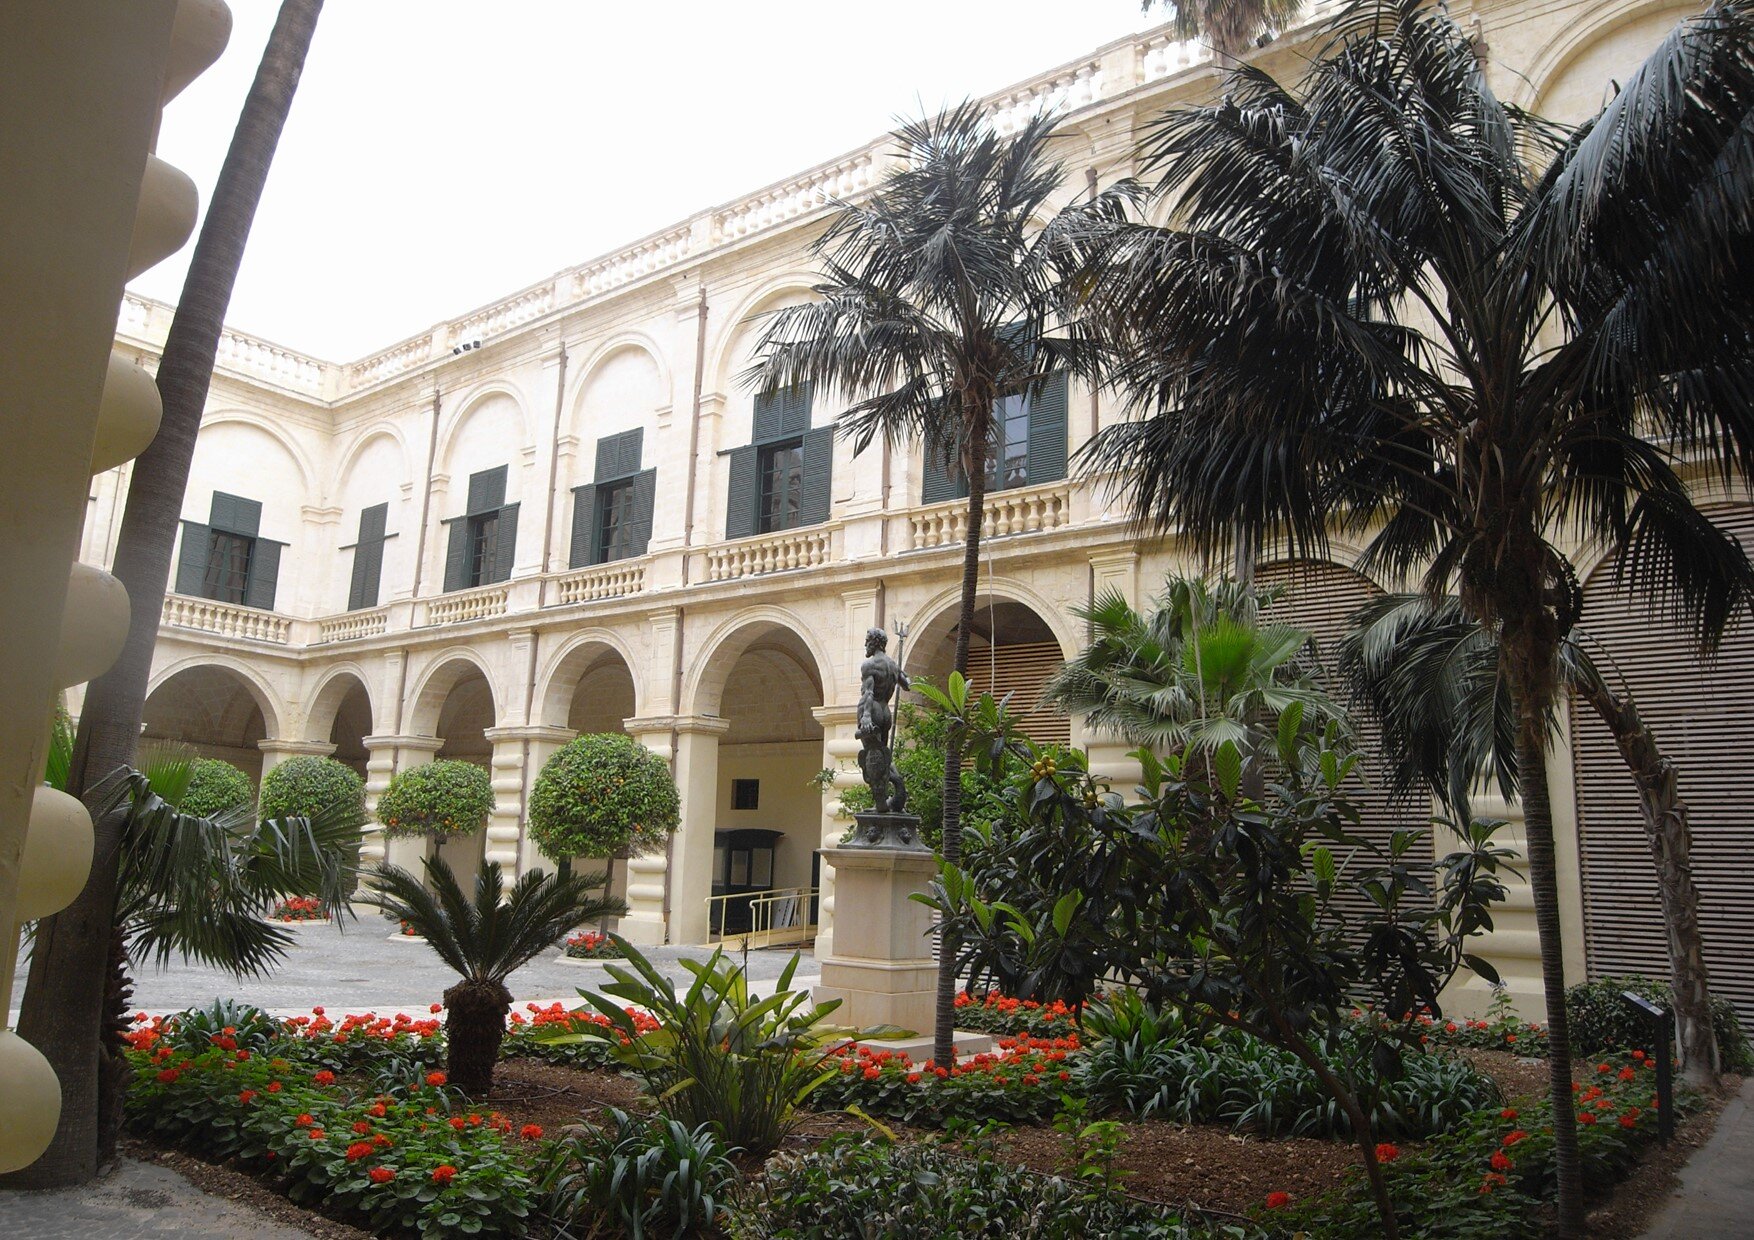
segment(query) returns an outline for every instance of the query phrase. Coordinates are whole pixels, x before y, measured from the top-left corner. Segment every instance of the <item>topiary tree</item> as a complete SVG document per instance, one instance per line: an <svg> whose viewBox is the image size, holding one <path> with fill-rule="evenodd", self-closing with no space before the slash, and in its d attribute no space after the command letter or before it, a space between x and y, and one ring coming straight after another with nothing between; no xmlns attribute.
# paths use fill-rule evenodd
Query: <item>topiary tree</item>
<svg viewBox="0 0 1754 1240"><path fill-rule="evenodd" d="M288 759L270 769L263 777L258 812L262 820L312 816L334 805L352 813L359 823L365 820L363 780L354 770L335 759L313 755L299 755Z"/></svg>
<svg viewBox="0 0 1754 1240"><path fill-rule="evenodd" d="M234 807L250 803L255 797L255 789L248 775L237 767L222 760L196 757L192 762L188 783L178 807L184 814L209 818Z"/></svg>
<svg viewBox="0 0 1754 1240"><path fill-rule="evenodd" d="M532 837L546 856L563 863L576 856L603 858L648 853L663 847L679 824L679 796L667 762L624 734L591 734L578 737L555 753L545 764L534 785L529 806L529 824Z"/></svg>
<svg viewBox="0 0 1754 1240"><path fill-rule="evenodd" d="M442 841L453 836L473 835L483 829L494 806L494 795L487 769L462 760L439 759L402 771L391 782L377 804L377 818L391 837L426 836Z"/></svg>

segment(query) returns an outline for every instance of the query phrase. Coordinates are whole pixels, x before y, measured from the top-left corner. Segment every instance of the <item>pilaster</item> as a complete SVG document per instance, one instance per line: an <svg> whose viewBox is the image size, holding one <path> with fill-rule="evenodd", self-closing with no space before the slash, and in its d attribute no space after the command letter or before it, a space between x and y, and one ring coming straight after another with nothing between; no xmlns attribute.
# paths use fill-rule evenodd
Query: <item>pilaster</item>
<svg viewBox="0 0 1754 1240"><path fill-rule="evenodd" d="M718 717L670 715L626 720L626 731L657 753L669 748L674 736L674 753L669 755L681 802L681 824L670 845L667 858L637 858L631 863L628 893L630 913L623 925L640 934L660 933L660 937L646 941L701 944L709 938L708 902L710 895L717 807L718 750L720 739L729 729L729 721ZM664 864L662 885L654 881L654 860ZM652 909L652 888L658 888L658 908Z"/></svg>

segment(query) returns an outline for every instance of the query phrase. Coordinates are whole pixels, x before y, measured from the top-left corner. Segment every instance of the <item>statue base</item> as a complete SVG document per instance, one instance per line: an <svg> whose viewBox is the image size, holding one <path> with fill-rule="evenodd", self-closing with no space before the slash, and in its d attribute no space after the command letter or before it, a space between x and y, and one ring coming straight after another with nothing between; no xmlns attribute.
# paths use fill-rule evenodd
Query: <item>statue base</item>
<svg viewBox="0 0 1754 1240"><path fill-rule="evenodd" d="M854 847L846 845L823 850L823 861L834 869L835 935L831 953L821 960L821 982L813 992L817 1002L839 998L843 1006L830 1018L834 1024L865 1028L889 1024L917 1035L932 1032L937 969L933 954L931 909L909 898L913 892L924 891L938 870L935 856L927 849L869 845Z"/></svg>
<svg viewBox="0 0 1754 1240"><path fill-rule="evenodd" d="M868 811L854 813L855 827L840 843L840 848L887 849L927 853L931 851L920 835L920 820L917 815L905 813L881 813Z"/></svg>

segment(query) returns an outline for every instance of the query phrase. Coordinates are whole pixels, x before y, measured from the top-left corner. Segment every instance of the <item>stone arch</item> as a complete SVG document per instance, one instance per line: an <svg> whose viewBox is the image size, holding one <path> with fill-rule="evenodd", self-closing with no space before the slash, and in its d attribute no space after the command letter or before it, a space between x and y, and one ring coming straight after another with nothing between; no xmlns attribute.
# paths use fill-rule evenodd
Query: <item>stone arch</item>
<svg viewBox="0 0 1754 1240"><path fill-rule="evenodd" d="M657 381L660 392L667 394L673 391L670 368L661 348L653 337L638 329L623 329L595 345L579 365L565 402L575 425L581 412L581 402L591 383L604 366L620 354L630 350L644 353L651 361L657 373Z"/></svg>
<svg viewBox="0 0 1754 1240"><path fill-rule="evenodd" d="M394 448L401 465L397 486L406 485L413 481L409 468L410 460L406 440L399 427L389 422L375 423L351 441L343 453L331 482L330 493L334 498L340 495L359 459L371 445L380 440L388 440Z"/></svg>
<svg viewBox="0 0 1754 1240"><path fill-rule="evenodd" d="M208 667L219 669L229 673L242 685L262 714L268 736L279 736L282 723L289 715L288 709L265 678L255 669L243 661L227 655L210 653L186 656L155 672L149 681L147 699L181 673Z"/></svg>
<svg viewBox="0 0 1754 1240"><path fill-rule="evenodd" d="M834 678L834 666L819 638L795 614L776 606L756 606L740 612L719 624L705 641L685 677L682 696L686 713L713 716L719 715L727 680L740 657L762 638L777 632L790 635L814 665L804 670L813 673L824 694Z"/></svg>
<svg viewBox="0 0 1754 1240"><path fill-rule="evenodd" d="M301 497L313 494L316 472L308 456L296 440L284 434L280 427L265 417L243 410L221 410L204 415L198 435L204 435L218 428L230 425L247 426L261 433L285 453L300 472L298 492Z"/></svg>
<svg viewBox="0 0 1754 1240"><path fill-rule="evenodd" d="M434 655L423 672L409 706L407 729L412 736L440 737L439 726L440 716L450 692L459 682L472 675L479 674L487 683L494 719L500 715L499 695L495 688L492 674L487 664L477 652L468 647L451 647Z"/></svg>
<svg viewBox="0 0 1754 1240"><path fill-rule="evenodd" d="M1602 5L1587 8L1566 25L1559 36L1546 45L1518 77L1508 100L1547 117L1556 87L1573 68L1591 52L1602 47L1611 36L1634 27L1646 27L1655 37L1632 53L1637 59L1632 64L1642 60L1677 21L1700 12L1701 5L1673 0L1644 0L1630 5ZM1605 102L1608 81L1598 82ZM1548 116L1552 119L1572 121L1579 118Z"/></svg>
<svg viewBox="0 0 1754 1240"><path fill-rule="evenodd" d="M375 732L375 705L367 677L358 665L350 662L333 667L324 674L311 698L304 729L305 740L335 745L331 756L353 769L364 779L370 757L364 739Z"/></svg>
<svg viewBox="0 0 1754 1240"><path fill-rule="evenodd" d="M788 271L764 281L744 297L724 319L725 330L712 345L708 365L704 372L707 377L707 391L728 397L735 388L735 376L730 370L735 351L755 316L790 292L814 297L814 288L821 278L818 274L805 271Z"/></svg>
<svg viewBox="0 0 1754 1240"><path fill-rule="evenodd" d="M259 742L278 736L282 714L277 712L264 683L247 669L228 659L192 658L162 672L150 689L143 710L143 741L148 744L155 741L185 746L201 756L223 760L245 771L253 780L261 778L263 757Z"/></svg>
<svg viewBox="0 0 1754 1240"><path fill-rule="evenodd" d="M1047 628L1060 648L1062 658L1071 658L1083 645L1081 635L1070 625L1062 607L1028 586L1009 578L997 578L989 582L983 575L976 596L977 613L992 603L1012 603L1026 608L1033 612ZM947 636L954 627L960 603L960 583L941 590L916 609L912 617L906 617L910 625L910 637L906 640L910 650L924 650L931 637ZM915 665L911 657L903 660L912 669Z"/></svg>
<svg viewBox="0 0 1754 1240"><path fill-rule="evenodd" d="M436 471L454 475L458 463L452 460L457 438L472 416L495 396L505 396L515 410L519 432L519 442L508 447L507 458L510 464L519 464L522 451L536 444L536 432L530 413L530 405L524 393L513 382L495 377L473 386L455 400L452 412L445 416L441 425L434 457Z"/></svg>
<svg viewBox="0 0 1754 1240"><path fill-rule="evenodd" d="M356 688L364 692L375 716L376 703L371 691L369 676L357 663L349 661L331 666L323 671L309 696L310 704L306 713L303 739L322 742L327 740L343 702Z"/></svg>
<svg viewBox="0 0 1754 1240"><path fill-rule="evenodd" d="M549 657L537 680L537 702L534 722L551 726L567 727L572 716L575 698L581 685L605 670L618 667L624 671L632 686L632 704L625 718L643 714L646 696L641 680L635 673L636 661L631 651L619 635L605 629L590 629L572 636Z"/></svg>

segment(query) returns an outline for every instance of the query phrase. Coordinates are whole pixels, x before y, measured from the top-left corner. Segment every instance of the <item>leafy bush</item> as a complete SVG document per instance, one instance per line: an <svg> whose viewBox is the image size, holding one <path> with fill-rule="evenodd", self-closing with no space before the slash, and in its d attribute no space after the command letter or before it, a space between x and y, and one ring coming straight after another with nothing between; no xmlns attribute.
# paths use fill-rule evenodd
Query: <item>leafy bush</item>
<svg viewBox="0 0 1754 1240"><path fill-rule="evenodd" d="M494 806L494 795L487 769L461 760L439 759L407 769L395 776L379 800L376 815L390 837L426 835L438 838L473 835L483 829Z"/></svg>
<svg viewBox="0 0 1754 1240"><path fill-rule="evenodd" d="M716 1230L735 1184L736 1170L710 1124L691 1130L677 1120L660 1117L636 1118L616 1108L607 1109L608 1123L585 1126L585 1131L563 1147L546 1180L545 1213L556 1218L584 1217L607 1220L632 1240L658 1235L697 1236Z"/></svg>
<svg viewBox="0 0 1754 1240"><path fill-rule="evenodd" d="M317 897L292 896L280 901L274 906L269 915L272 920L294 922L319 922L328 920L329 915L321 898Z"/></svg>
<svg viewBox="0 0 1754 1240"><path fill-rule="evenodd" d="M136 1015L136 1023L153 1032L147 1040L149 1045L163 1037L171 1046L193 1053L204 1051L211 1045L222 1045L224 1040L232 1043L225 1049L264 1052L281 1036L280 1023L258 1006L220 998L206 1008L185 1011L169 1022L144 1020L144 1013Z"/></svg>
<svg viewBox="0 0 1754 1240"><path fill-rule="evenodd" d="M274 766L263 777L258 812L263 820L315 816L330 806L343 806L352 811L352 822L361 823L365 820L363 781L355 771L335 759L313 755L296 755Z"/></svg>
<svg viewBox="0 0 1754 1240"><path fill-rule="evenodd" d="M942 1127L961 1121L975 1122L1040 1123L1050 1119L1061 1106L1061 1095L1072 1079L1070 1058L1080 1047L1076 1036L1045 1041L1024 1035L999 1041L997 1052L972 1056L946 1069L931 1062L916 1065L907 1054L860 1045L837 1048L832 1057L838 1069L814 1094L814 1105L850 1109L910 1124Z"/></svg>
<svg viewBox="0 0 1754 1240"><path fill-rule="evenodd" d="M558 861L578 856L605 858L628 852L636 855L661 849L679 824L679 798L669 766L662 758L625 734L592 734L578 737L557 751L544 765L534 785L529 804L529 831L545 855Z"/></svg>
<svg viewBox="0 0 1754 1240"><path fill-rule="evenodd" d="M210 817L232 807L249 803L255 796L255 790L247 774L232 764L221 760L198 757L192 761L188 783L178 807L185 813L201 817Z"/></svg>
<svg viewBox="0 0 1754 1240"><path fill-rule="evenodd" d="M738 1234L770 1240L842 1240L846 1237L881 1235L886 1240L936 1240L948 1234L963 1240L1082 1240L1083 1236L1138 1240L1219 1234L1210 1229L1181 1221L1173 1212L1115 1195L1095 1194L1057 1177L1043 1176L991 1158L965 1157L931 1145L900 1146L840 1140L807 1154L777 1158L738 1214ZM1231 1235L1254 1234L1237 1228Z"/></svg>
<svg viewBox="0 0 1754 1240"><path fill-rule="evenodd" d="M1612 1050L1653 1049L1650 1019L1638 1012L1621 996L1628 989L1666 1008L1672 1004L1672 990L1667 983L1636 976L1603 979L1574 986L1566 992L1566 1005L1573 1046L1583 1056ZM1710 1000L1710 1013L1723 1071L1745 1074L1754 1071L1754 1057L1733 1005L1715 993Z"/></svg>
<svg viewBox="0 0 1754 1240"><path fill-rule="evenodd" d="M684 996L632 946L612 935L632 970L611 963L605 966L614 981L601 992L578 992L608 1020L551 1039L561 1046L596 1039L606 1043L612 1060L641 1079L664 1113L690 1130L711 1123L726 1142L756 1156L771 1152L796 1123L798 1106L835 1073L828 1046L845 1040L846 1031L829 1029L823 1023L839 1001L814 1006L807 992L788 989L799 959L795 954L774 983L773 994L765 998L750 993L745 972L718 950L705 962L680 960L695 978ZM657 1025L644 1024L607 995L649 1013Z"/></svg>

